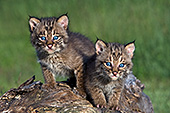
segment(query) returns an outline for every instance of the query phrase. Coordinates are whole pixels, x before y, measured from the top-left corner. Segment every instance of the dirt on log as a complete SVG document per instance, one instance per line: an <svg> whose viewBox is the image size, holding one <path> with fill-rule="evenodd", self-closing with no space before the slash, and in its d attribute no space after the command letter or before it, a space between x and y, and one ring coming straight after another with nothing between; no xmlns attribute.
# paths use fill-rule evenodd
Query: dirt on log
<svg viewBox="0 0 170 113"><path fill-rule="evenodd" d="M43 84L39 81L33 81L35 80L35 76L34 76L22 84L17 88L15 88L11 89L4 94L0 97L0 112L7 113L35 113L39 112L44 113L44 112L53 113L57 112L58 113L119 113L119 111L111 110L109 110L105 108L97 108L93 107L91 103L72 91L71 87L64 83L56 83L57 87L52 89ZM125 90L123 92L122 97L120 100L121 108L126 112L144 112L149 113L153 112L153 108L150 100L149 97L142 92L143 90L141 86L136 88L135 84L134 86L134 78L132 79L130 78L127 82L125 86ZM135 80L135 83L139 82ZM134 106L136 108L138 109L134 109ZM130 101L128 100L126 99L130 99Z"/></svg>

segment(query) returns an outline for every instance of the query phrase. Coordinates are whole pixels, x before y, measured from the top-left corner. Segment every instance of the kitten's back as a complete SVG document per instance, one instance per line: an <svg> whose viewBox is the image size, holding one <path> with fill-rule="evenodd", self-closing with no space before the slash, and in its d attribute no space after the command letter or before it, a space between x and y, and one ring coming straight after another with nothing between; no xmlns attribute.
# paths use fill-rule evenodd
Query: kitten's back
<svg viewBox="0 0 170 113"><path fill-rule="evenodd" d="M84 36L78 33L68 32L69 39L68 42L67 49L66 49L61 53L63 53L66 58L67 56L68 61L67 64L68 65L71 67L77 68L79 65L83 65L88 59L95 54L94 44L87 38Z"/></svg>
<svg viewBox="0 0 170 113"><path fill-rule="evenodd" d="M69 32L68 34L69 36L69 42L70 42L69 46L70 46L76 50L79 51L80 54L83 54L87 56L91 56L94 55L95 52L94 45L88 38L78 33Z"/></svg>

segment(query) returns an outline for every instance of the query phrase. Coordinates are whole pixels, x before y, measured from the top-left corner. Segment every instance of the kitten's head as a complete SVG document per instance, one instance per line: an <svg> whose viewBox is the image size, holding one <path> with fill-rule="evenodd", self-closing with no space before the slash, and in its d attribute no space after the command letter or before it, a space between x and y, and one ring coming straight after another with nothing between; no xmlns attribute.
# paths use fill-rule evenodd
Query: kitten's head
<svg viewBox="0 0 170 113"><path fill-rule="evenodd" d="M63 15L58 18L53 17L43 18L40 19L35 17L30 17L29 22L30 29L31 35L31 42L34 47L35 47L38 52L47 52L48 54L52 54L52 53L61 51L66 45L68 40L67 30L68 26L68 19L67 15Z"/></svg>
<svg viewBox="0 0 170 113"><path fill-rule="evenodd" d="M100 70L103 73L99 76L103 76L104 78L108 78L108 77L112 80L116 80L120 78L123 78L127 76L131 70L133 65L132 61L133 53L135 49L135 47L134 42L129 43L125 45L124 45L117 43L105 43L105 42L101 40L97 40L97 41L95 45L97 57L98 64L100 68L98 71Z"/></svg>

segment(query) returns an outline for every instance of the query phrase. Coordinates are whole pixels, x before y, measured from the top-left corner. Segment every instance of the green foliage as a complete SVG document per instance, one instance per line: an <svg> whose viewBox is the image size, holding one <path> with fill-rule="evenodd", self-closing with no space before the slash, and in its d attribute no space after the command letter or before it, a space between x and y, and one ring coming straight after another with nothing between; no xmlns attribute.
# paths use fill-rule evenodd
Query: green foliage
<svg viewBox="0 0 170 113"><path fill-rule="evenodd" d="M170 39L170 0L92 0L88 0L84 1L80 0L15 0L1 0L0 3L0 79L0 93L2 94L11 88L16 87L33 75L36 75L37 80L43 81L43 78L40 67L36 60L36 56L34 48L30 45L29 29L28 22L29 16L43 17L54 16L60 16L61 14L68 13L70 21L70 30L72 31L79 32L89 37L94 43L97 37L106 41L107 42L116 42L125 43L136 40L136 47L134 61L134 66L133 70L135 75L144 83L146 87L145 92L152 100L155 112L166 112L170 111L170 99L169 87L170 73L169 69L170 65L170 45L169 47Z"/></svg>

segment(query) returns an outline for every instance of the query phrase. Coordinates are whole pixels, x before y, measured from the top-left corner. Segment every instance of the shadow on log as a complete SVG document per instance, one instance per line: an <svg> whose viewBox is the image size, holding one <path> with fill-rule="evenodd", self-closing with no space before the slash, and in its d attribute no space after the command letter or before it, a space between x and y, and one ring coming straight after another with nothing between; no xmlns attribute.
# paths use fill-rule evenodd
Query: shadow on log
<svg viewBox="0 0 170 113"><path fill-rule="evenodd" d="M109 110L104 108L102 109L96 108L92 106L90 102L80 97L79 95L75 94L69 86L63 83L55 83L58 87L55 89L50 89L48 88L43 84L39 81L33 81L35 80L35 76L34 76L22 84L16 89L15 88L11 89L4 94L0 97L0 112L22 113L25 112L30 113L34 113L41 112L41 113L45 112L52 113L56 112L63 113L74 113L72 112L81 113L120 113L117 111ZM147 109L143 111L149 112L153 112L152 104L151 103L149 97L148 97L142 92L140 93L143 95L140 99L136 99L141 101L138 104L143 107L139 109ZM125 101L125 99L129 98L133 98L134 95L128 95L132 91L127 90L129 91L124 92L124 94L121 100L121 101ZM133 101L128 101L127 103L121 104L121 107L128 111L129 108L128 108L126 104L130 104L128 103L131 102L130 105L133 105ZM125 85L125 88L129 88L129 84ZM145 102L143 101L147 101L147 105ZM131 85L130 85L130 86L134 87Z"/></svg>

